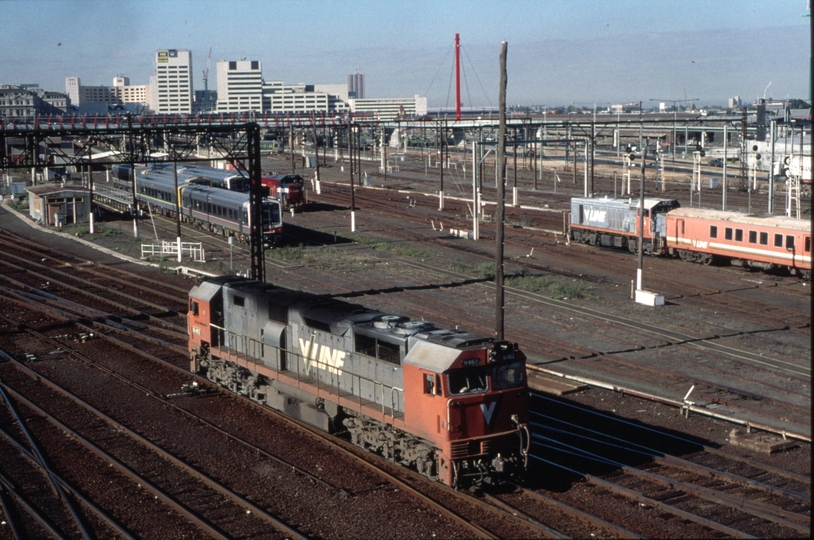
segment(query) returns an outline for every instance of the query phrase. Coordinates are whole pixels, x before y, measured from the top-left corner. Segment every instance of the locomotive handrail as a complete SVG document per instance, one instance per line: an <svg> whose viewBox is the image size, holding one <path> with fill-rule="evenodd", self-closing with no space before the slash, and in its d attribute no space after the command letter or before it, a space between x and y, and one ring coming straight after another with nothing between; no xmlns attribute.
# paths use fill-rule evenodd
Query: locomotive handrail
<svg viewBox="0 0 814 540"><path fill-rule="evenodd" d="M395 418L404 389L388 385L380 381L345 371L338 367L315 358L307 358L302 354L277 347L210 323L210 328L217 334L219 347L225 350L227 354L243 359L247 362L257 365L265 365L279 372L285 371L293 375L298 384L304 383L303 374L312 380L318 394L322 388L321 384L325 381L329 388L347 391L357 403L359 407L363 407L362 382L366 381L374 385L373 396L379 394L376 388L380 387L380 406L382 416ZM284 369L281 365L282 354L297 363L294 369ZM266 346L281 353L267 363L264 352ZM350 385L343 385L341 375L345 374L350 380ZM388 388L391 412L388 416L386 411L388 398L387 394ZM328 374L328 380L324 381L320 375L320 371ZM308 374L316 367L313 377ZM309 356L311 351L311 346L308 347Z"/></svg>

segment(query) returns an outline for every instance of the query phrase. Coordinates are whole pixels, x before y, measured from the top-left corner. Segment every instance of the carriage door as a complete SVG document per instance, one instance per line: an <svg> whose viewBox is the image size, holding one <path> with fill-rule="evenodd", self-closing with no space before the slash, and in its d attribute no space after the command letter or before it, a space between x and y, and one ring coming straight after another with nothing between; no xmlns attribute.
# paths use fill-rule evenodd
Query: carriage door
<svg viewBox="0 0 814 540"><path fill-rule="evenodd" d="M676 222L676 232L675 230L676 241L677 241L679 237L683 237L685 230L685 223L683 219L677 219Z"/></svg>

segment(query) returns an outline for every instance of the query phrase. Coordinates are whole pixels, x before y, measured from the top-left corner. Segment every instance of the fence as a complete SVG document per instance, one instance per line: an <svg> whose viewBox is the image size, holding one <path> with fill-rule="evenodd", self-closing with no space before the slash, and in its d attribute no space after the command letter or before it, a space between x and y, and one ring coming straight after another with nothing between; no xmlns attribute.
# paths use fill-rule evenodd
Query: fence
<svg viewBox="0 0 814 540"><path fill-rule="evenodd" d="M141 258L144 259L154 256L175 256L178 252L178 242L162 241L161 244L141 244ZM206 262L204 250L201 243L182 242L181 247L182 257L185 256L195 262Z"/></svg>

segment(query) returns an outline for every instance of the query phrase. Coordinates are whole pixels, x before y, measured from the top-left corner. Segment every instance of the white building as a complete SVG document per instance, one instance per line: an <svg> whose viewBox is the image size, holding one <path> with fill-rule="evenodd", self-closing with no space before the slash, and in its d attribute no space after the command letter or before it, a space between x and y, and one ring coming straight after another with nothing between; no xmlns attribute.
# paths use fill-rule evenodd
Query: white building
<svg viewBox="0 0 814 540"><path fill-rule="evenodd" d="M216 68L217 76L217 112L234 112L253 111L262 112L264 107L262 69L261 62L244 60L236 61L228 61L222 60L217 62Z"/></svg>
<svg viewBox="0 0 814 540"><path fill-rule="evenodd" d="M361 99L350 99L349 102L351 113L358 115L366 115L372 118L385 121L400 118L406 118L419 117L427 115L427 98L416 95L412 98Z"/></svg>
<svg viewBox="0 0 814 540"><path fill-rule="evenodd" d="M191 113L193 100L192 57L191 51L184 49L159 49L155 55L156 74L151 79L152 93L151 108L158 114L170 113Z"/></svg>
<svg viewBox="0 0 814 540"><path fill-rule="evenodd" d="M149 101L149 85L137 85L131 86L128 78L118 74L113 80L113 86L83 86L79 77L66 77L66 93L69 97L72 105L77 106L84 103L95 102L114 104L137 103L147 105Z"/></svg>

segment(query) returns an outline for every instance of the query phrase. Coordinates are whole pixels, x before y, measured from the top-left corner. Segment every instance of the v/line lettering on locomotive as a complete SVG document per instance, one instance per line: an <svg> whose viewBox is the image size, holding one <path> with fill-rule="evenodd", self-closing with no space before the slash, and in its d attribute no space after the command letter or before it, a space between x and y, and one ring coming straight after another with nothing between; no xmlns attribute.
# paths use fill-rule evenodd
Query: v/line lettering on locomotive
<svg viewBox="0 0 814 540"><path fill-rule="evenodd" d="M334 374L341 374L342 369L347 352L333 349L327 346L314 343L314 339L305 340L304 338L299 338L299 343L302 356L305 360L306 368L309 372L312 368L325 369ZM316 362L310 362L313 360L319 360Z"/></svg>
<svg viewBox="0 0 814 540"><path fill-rule="evenodd" d="M333 298L291 290L236 276L207 278L190 291L189 320L189 345L192 371L202 372L215 383L332 433L452 487L494 484L524 475L530 441L528 426L528 390L524 355L515 344L460 330L440 329L431 324L376 311Z"/></svg>

